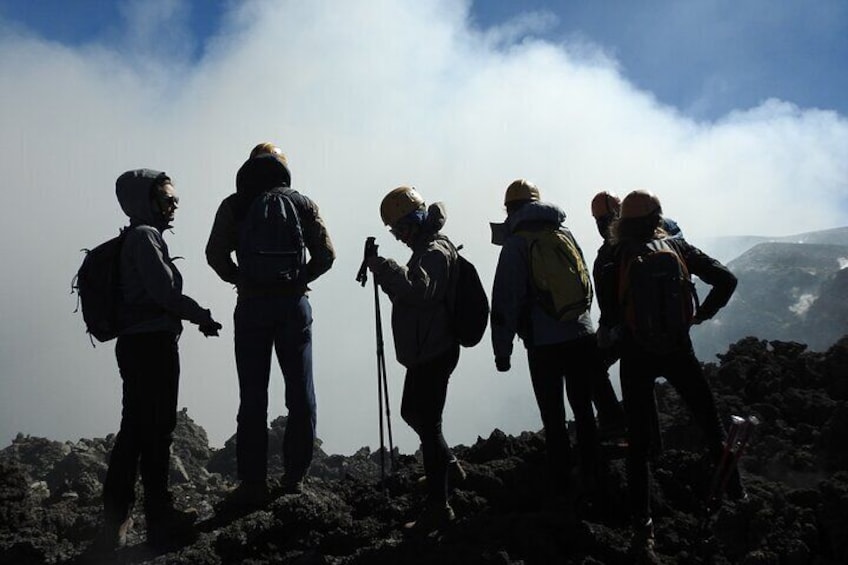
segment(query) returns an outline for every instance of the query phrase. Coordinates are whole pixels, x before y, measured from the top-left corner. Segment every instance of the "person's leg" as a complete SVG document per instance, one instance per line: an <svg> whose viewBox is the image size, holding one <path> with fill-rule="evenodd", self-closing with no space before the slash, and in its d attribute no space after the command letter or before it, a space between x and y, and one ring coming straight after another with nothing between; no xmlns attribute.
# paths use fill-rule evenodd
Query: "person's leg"
<svg viewBox="0 0 848 565"><path fill-rule="evenodd" d="M712 391L706 379L701 365L690 346L687 350L669 357L664 370L664 376L675 389L692 412L695 421L704 434L705 442L716 463L720 461L726 438L726 433L718 413ZM738 469L734 469L730 476L727 487L729 494L735 498L743 495L743 490Z"/></svg>
<svg viewBox="0 0 848 565"><path fill-rule="evenodd" d="M115 528L129 517L135 498L135 487L139 457L141 450L141 415L145 409L144 405L146 386L143 375L139 369L144 357L143 351L136 344L138 336L120 336L117 341L115 352L123 387L121 424L110 457L103 492L104 518L107 526Z"/></svg>
<svg viewBox="0 0 848 565"><path fill-rule="evenodd" d="M446 399L448 380L457 363L459 355L459 345L433 359L408 369L404 389L401 412L404 419L416 432L420 437L425 474L427 478L428 500L435 508L447 504L448 494L447 469L452 456L443 435L442 424L442 417Z"/></svg>
<svg viewBox="0 0 848 565"><path fill-rule="evenodd" d="M567 432L564 393L564 377L562 369L562 344L554 344L528 348L527 352L531 381L545 432L545 441L548 460L555 484L567 483L572 462L570 441Z"/></svg>
<svg viewBox="0 0 848 565"><path fill-rule="evenodd" d="M653 390L656 375L651 359L631 349L625 348L622 353L620 370L623 401L628 431L628 445L626 463L631 509L634 524L643 525L649 522L651 516L650 507L651 480L650 476L649 457L652 431L651 414L655 410Z"/></svg>
<svg viewBox="0 0 848 565"><path fill-rule="evenodd" d="M312 460L317 421L317 406L314 388L312 362L312 315L311 306L306 296L296 298L286 297L278 300L275 307L280 317L277 321L275 337L275 349L285 383L285 400L288 413L283 442L283 460L285 469L286 481L291 484L298 483L307 473Z"/></svg>
<svg viewBox="0 0 848 565"><path fill-rule="evenodd" d="M597 472L597 452L598 436L592 406L592 397L593 385L599 377L600 366L594 334L564 344L561 356L565 378L566 394L574 416L578 451L580 455L582 477L587 480L593 480Z"/></svg>
<svg viewBox="0 0 848 565"><path fill-rule="evenodd" d="M167 332L145 334L144 342L147 353L140 369L145 373L146 409L142 416L144 429L140 461L141 476L144 489L144 500L145 512L149 521L168 513L173 509L172 500L168 488L172 434L176 424L176 417L180 368L177 340L177 336Z"/></svg>
<svg viewBox="0 0 848 565"><path fill-rule="evenodd" d="M238 477L242 482L257 483L264 482L267 476L267 463L268 433L267 426L268 388L273 340L273 326L268 317L266 305L262 299L252 298L238 301L234 314L235 354L239 385L240 401L237 419L236 448L237 456Z"/></svg>

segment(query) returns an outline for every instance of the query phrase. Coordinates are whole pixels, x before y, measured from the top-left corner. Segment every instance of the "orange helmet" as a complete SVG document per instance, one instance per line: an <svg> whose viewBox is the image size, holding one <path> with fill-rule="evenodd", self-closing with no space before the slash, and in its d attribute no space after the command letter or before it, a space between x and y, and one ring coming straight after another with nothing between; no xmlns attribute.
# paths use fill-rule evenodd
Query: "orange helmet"
<svg viewBox="0 0 848 565"><path fill-rule="evenodd" d="M523 200L539 201L540 195L538 188L532 183L524 179L517 179L510 184L507 189L504 198L504 205L509 204L507 203Z"/></svg>
<svg viewBox="0 0 848 565"><path fill-rule="evenodd" d="M380 210L381 217L385 225L392 226L409 214L414 211L424 208L425 202L419 193L412 187L404 186L400 186L389 192L383 199L381 203Z"/></svg>
<svg viewBox="0 0 848 565"><path fill-rule="evenodd" d="M662 208L658 197L651 192L646 190L636 190L629 193L622 202L621 207L621 219L644 217L650 216L655 213L662 214Z"/></svg>
<svg viewBox="0 0 848 565"><path fill-rule="evenodd" d="M621 200L616 194L606 191L601 191L594 196L591 202L591 213L594 218L598 218L612 216L618 216L621 209Z"/></svg>

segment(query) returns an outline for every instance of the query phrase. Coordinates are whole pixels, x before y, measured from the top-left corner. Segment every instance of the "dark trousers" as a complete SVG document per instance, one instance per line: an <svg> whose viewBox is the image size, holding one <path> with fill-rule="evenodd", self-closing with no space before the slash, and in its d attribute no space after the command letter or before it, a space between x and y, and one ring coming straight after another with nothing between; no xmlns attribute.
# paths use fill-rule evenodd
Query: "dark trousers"
<svg viewBox="0 0 848 565"><path fill-rule="evenodd" d="M122 419L111 455L103 492L104 510L107 523L115 524L127 519L135 501L135 486L139 465L144 490L145 512L150 521L170 509L172 502L168 487L170 447L176 422L177 401L180 366L176 334L169 332L155 332L118 337L115 352L123 384Z"/></svg>
<svg viewBox="0 0 848 565"><path fill-rule="evenodd" d="M272 349L275 353L285 382L285 402L288 412L282 447L285 472L290 479L299 480L306 474L311 463L316 432L316 401L313 383L312 361L311 306L306 296L274 296L270 297L255 297L239 300L234 313L235 353L239 384L240 402L237 419L237 463L239 480L250 482L264 481L267 477L268 431L268 389L271 367Z"/></svg>
<svg viewBox="0 0 848 565"><path fill-rule="evenodd" d="M703 432L708 449L714 457L718 458L723 448L725 432L718 415L712 392L705 378L702 368L690 344L678 353L659 356L641 351L632 345L625 346L622 352L620 377L629 437L627 464L628 487L631 499L634 522L644 524L650 516L650 503L651 483L649 458L651 454L656 414L656 403L654 393L655 379L662 376L675 388L681 399L690 409L697 424ZM738 482L739 478L737 473L731 480Z"/></svg>
<svg viewBox="0 0 848 565"><path fill-rule="evenodd" d="M528 359L531 379L545 432L547 456L555 479L567 480L570 469L573 464L570 441L567 433L565 404L562 383L574 416L577 443L584 475L595 473L597 458L597 434L592 405L593 386L603 370L594 335L588 335L571 341L528 348Z"/></svg>
<svg viewBox="0 0 848 565"><path fill-rule="evenodd" d="M447 469L452 455L442 433L442 415L446 400L447 387L450 376L457 364L459 356L459 344L433 359L408 367L405 378L401 408L401 415L405 422L416 432L420 439L429 498L430 502L437 504L446 502L448 497Z"/></svg>

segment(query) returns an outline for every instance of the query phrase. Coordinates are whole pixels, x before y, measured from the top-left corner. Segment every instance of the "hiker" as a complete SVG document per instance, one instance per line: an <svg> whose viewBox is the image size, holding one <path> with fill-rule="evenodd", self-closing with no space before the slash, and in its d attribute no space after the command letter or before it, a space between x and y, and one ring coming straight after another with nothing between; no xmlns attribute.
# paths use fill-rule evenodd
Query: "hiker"
<svg viewBox="0 0 848 565"><path fill-rule="evenodd" d="M451 271L457 260L456 249L440 232L446 221L444 204L436 202L429 206L414 188L402 186L389 192L380 203L381 218L395 238L409 247L413 252L405 266L375 254L367 259L367 266L373 273L378 284L392 301L392 329L397 360L406 370L401 409L401 417L419 435L426 478L427 500L423 511L417 520L404 524L404 530L412 532L428 532L436 530L454 520L455 515L448 501L449 467L462 474L460 464L453 458L443 435L442 420L449 379L458 362L460 345L451 328L447 303L451 289L449 283Z"/></svg>
<svg viewBox="0 0 848 565"><path fill-rule="evenodd" d="M601 379L604 372L589 311L592 297L591 279L579 246L563 223L567 215L555 205L540 201L539 188L524 179L518 179L508 186L504 199L507 215L505 224L493 224L493 243L502 245L492 289L491 337L497 370L503 372L510 370L514 336L518 335L526 348L531 380L544 428L546 448L554 492L561 494L568 490L576 464L567 430L563 383L574 417L580 462L579 476L587 490L591 490L597 478L597 432L592 406L593 384ZM579 282L574 309L565 318L553 312L546 302L554 289L542 289L532 271L535 267L532 251L547 237L559 242L567 242L572 250L569 260L584 266L573 273L563 267L561 258L553 264L554 272L546 273L561 287Z"/></svg>
<svg viewBox="0 0 848 565"><path fill-rule="evenodd" d="M609 378L608 368L617 361L617 353L610 347L602 347L600 352L606 369L599 380L594 383L593 400L598 416L599 430L601 437L617 438L624 436L625 432L624 414ZM618 216L620 208L620 198L616 195L607 191L601 191L592 198L591 205L591 212L603 242L597 253L592 272L596 291L598 287L598 278L603 265L611 261L609 238L609 226ZM598 334L603 336L607 330L599 321ZM597 292L596 297L602 312L601 301L605 299ZM605 340L599 339L599 345L606 345Z"/></svg>
<svg viewBox="0 0 848 565"><path fill-rule="evenodd" d="M728 302L737 284L736 278L725 266L678 237L668 237L662 227L662 209L659 199L649 191L637 190L627 195L621 205L620 218L612 224L611 239L614 246L612 267L602 273L599 294L617 299L604 302L602 316L614 331L621 356L620 377L629 437L629 445L626 462L634 532L631 549L635 555L653 560L653 525L650 509L651 482L649 460L654 408L654 381L662 376L674 387L690 410L703 433L711 455L718 462L722 452L725 435L710 388L692 346L688 328L711 318ZM693 274L712 287L705 300L697 307L688 273ZM744 490L737 470L730 478L727 493L732 500L744 497Z"/></svg>
<svg viewBox="0 0 848 565"><path fill-rule="evenodd" d="M259 143L236 175L236 192L224 199L218 209L206 248L207 262L222 280L235 285L238 296L234 314L235 354L240 400L237 418L236 447L239 484L226 501L239 508L258 508L268 500L267 462L268 442L268 392L272 351L275 350L285 384L285 402L288 412L282 447L284 472L280 486L283 494L299 494L311 463L316 432L316 401L313 383L312 358L312 314L307 285L329 270L335 260L335 252L317 205L305 195L291 189L291 176L286 157L278 147L270 143ZM232 261L235 251L238 263Z"/></svg>
<svg viewBox="0 0 848 565"><path fill-rule="evenodd" d="M177 403L180 367L178 340L182 330L182 319L194 323L205 336L217 336L222 326L212 318L211 313L182 292L183 281L163 238L163 232L171 227L179 203L172 181L165 173L148 169L126 171L116 180L116 194L122 209L130 219L119 259L121 303L118 308L119 332L115 351L123 387L121 424L111 453L103 491L104 525L96 545L103 550L115 549L125 544L127 531L132 524L131 513L134 504L137 472L140 467L144 496L144 512L147 526L146 539L154 547L166 546L190 534L197 512L177 510L168 487L170 448L177 417Z"/></svg>

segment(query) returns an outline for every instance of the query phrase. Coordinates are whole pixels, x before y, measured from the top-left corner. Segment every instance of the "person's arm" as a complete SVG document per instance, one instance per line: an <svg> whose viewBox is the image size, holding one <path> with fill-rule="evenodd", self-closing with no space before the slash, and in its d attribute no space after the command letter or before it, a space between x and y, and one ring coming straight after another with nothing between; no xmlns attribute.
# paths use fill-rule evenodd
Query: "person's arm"
<svg viewBox="0 0 848 565"><path fill-rule="evenodd" d="M422 254L420 261L413 262L412 268L402 265L391 259L377 260L374 272L377 282L390 297L393 302L398 301L418 305L434 304L444 300L447 292L449 279L451 258L450 251L442 244L437 242Z"/></svg>
<svg viewBox="0 0 848 565"><path fill-rule="evenodd" d="M304 234L305 244L309 252L309 259L306 266L307 276L307 283L312 282L330 269L335 259L335 251L325 224L315 203L305 198L306 204L304 208L305 217L301 218L301 223Z"/></svg>
<svg viewBox="0 0 848 565"><path fill-rule="evenodd" d="M145 290L159 306L178 317L199 325L209 324L212 320L210 311L201 307L195 300L181 293L176 284L174 273L169 264L167 249L161 236L158 231L152 228L138 229L137 234L132 240L132 254L139 277Z"/></svg>
<svg viewBox="0 0 848 565"><path fill-rule="evenodd" d="M701 303L695 315L695 323L707 320L715 316L718 311L727 304L736 288L738 281L735 275L724 265L683 240L679 240L674 243L681 252L691 274L699 277L702 281L711 286L709 293Z"/></svg>
<svg viewBox="0 0 848 565"><path fill-rule="evenodd" d="M238 239L236 224L232 208L228 200L224 200L219 207L209 236L205 251L207 262L221 279L232 284L236 284L238 280L238 267L232 258L232 254L235 250Z"/></svg>
<svg viewBox="0 0 848 565"><path fill-rule="evenodd" d="M518 236L508 238L501 249L494 279L492 294L491 323L491 335L493 350L499 369L506 370L509 366L509 358L512 354L514 339L524 316L528 313L528 271L527 258L523 252L524 241ZM502 368L503 359L507 364Z"/></svg>

